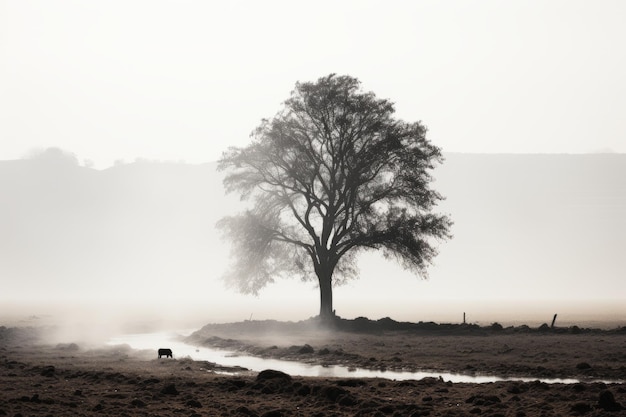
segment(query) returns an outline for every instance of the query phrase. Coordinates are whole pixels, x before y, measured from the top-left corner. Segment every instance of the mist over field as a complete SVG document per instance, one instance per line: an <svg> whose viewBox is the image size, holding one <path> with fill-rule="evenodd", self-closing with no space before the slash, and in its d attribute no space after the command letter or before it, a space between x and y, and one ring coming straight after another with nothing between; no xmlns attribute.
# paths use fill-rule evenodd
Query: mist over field
<svg viewBox="0 0 626 417"><path fill-rule="evenodd" d="M198 327L204 323L267 319L299 321L318 314L319 294L315 281L280 280L263 290L258 298L237 293L219 278L228 265L228 247L214 227L217 220L244 208L236 195L225 196L215 163L194 164L139 161L100 170L79 166L71 157L0 161L0 274L3 286L0 295L0 323L43 324L61 321L91 330L95 337L105 329L131 331L151 326ZM334 290L335 309L340 317L392 318L401 321L460 322L465 311L468 322L535 323L549 322L555 312L560 314L558 324L624 325L626 318L625 296L626 198L626 154L546 155L499 155L447 153L445 162L435 170L433 187L446 197L437 210L451 215L453 239L442 244L427 281L417 278L373 251L359 258L360 278Z"/></svg>
<svg viewBox="0 0 626 417"><path fill-rule="evenodd" d="M0 0L0 369L0 415L180 415L316 416L325 415L619 415L626 410L626 203L626 1L413 1L347 0L310 3L288 1ZM224 193L226 188L251 195L251 202Z"/></svg>
<svg viewBox="0 0 626 417"><path fill-rule="evenodd" d="M195 327L209 322L274 319L299 320L319 314L320 296L315 282L280 281L264 289L258 298L236 293L219 279L228 263L228 246L214 230L217 220L242 209L237 196L225 196L215 162L229 146L247 147L250 131L279 110L297 82L308 82L328 73L358 77L364 90L393 102L397 120L423 121L432 144L447 152L445 163L436 169L433 187L447 198L438 208L453 219L452 239L442 244L425 281L373 252L359 258L360 278L334 290L334 307L339 317L390 317L396 320L460 322L465 311L468 322L544 323L559 313L557 324L612 320L623 325L626 318L626 260L622 253L626 247L626 117L626 55L624 51L626 3L618 1L489 2L328 2L317 7L295 2L170 2L138 0L129 2L0 1L0 323L87 322L95 333L110 325ZM66 150L40 156L37 150L54 146ZM156 163L149 160L183 160L190 163Z"/></svg>

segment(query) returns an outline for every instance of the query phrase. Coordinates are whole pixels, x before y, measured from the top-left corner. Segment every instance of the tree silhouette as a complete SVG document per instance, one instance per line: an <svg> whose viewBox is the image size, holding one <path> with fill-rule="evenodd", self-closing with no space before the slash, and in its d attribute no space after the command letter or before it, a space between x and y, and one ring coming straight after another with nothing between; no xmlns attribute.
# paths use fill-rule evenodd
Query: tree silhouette
<svg viewBox="0 0 626 417"><path fill-rule="evenodd" d="M332 285L357 276L355 255L364 250L381 250L384 255L398 261L406 268L423 276L436 253L435 240L449 238L450 219L430 212L441 196L429 187L432 178L428 172L443 160L440 150L426 139L426 129L420 122L408 123L393 118L394 104L360 89L360 82L354 77L331 74L313 83L298 83L281 111L271 120L264 120L252 134L252 143L243 148L230 147L219 160L219 170L227 170L224 183L227 192L238 192L253 203L250 209L239 215L223 218L218 224L233 244L234 262L225 278L244 293L255 293L279 276L298 276L305 280L317 278L320 291L320 317L333 317Z"/></svg>

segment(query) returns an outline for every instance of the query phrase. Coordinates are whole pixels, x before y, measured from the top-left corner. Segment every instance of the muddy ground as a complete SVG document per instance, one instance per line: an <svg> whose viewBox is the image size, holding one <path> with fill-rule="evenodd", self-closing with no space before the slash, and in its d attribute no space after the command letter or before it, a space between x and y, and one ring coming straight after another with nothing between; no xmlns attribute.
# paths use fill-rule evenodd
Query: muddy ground
<svg viewBox="0 0 626 417"><path fill-rule="evenodd" d="M126 346L90 347L71 342L46 345L36 329L0 328L0 416L275 416L570 416L626 416L626 331L622 328L613 330L508 328L425 324L410 326L389 322L356 321L335 324L331 329L307 323L247 322L225 325L207 325L189 338L191 343L225 347L250 354L322 364L340 364L350 367L403 370L427 370L541 378L577 378L582 382L570 384L510 381L483 384L453 383L437 378L402 381L360 378L307 378L270 371L258 372L239 371L236 375L223 375L220 365L186 358L156 360L156 351L135 351Z"/></svg>

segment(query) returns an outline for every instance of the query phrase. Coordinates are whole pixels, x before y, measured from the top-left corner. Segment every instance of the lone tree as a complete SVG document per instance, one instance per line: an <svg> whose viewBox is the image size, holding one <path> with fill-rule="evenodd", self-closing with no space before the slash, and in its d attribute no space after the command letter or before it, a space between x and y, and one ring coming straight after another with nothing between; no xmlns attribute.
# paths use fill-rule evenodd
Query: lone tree
<svg viewBox="0 0 626 417"><path fill-rule="evenodd" d="M298 83L281 111L271 120L264 120L251 135L253 142L244 148L230 147L219 160L219 170L228 170L223 183L228 193L235 191L253 202L250 209L239 215L223 218L218 225L232 241L235 260L225 279L243 292L257 294L260 289L280 276L298 276L305 280L317 278L320 291L320 317L327 318L334 316L332 293L333 286L357 275L355 255L364 250L381 250L385 257L395 258L406 268L423 276L436 253L433 241L449 238L450 219L430 212L441 196L429 187L432 178L428 171L442 161L441 150L426 139L426 128L418 122L408 123L393 118L394 104L361 90L359 81L353 77L330 74L313 83Z"/></svg>

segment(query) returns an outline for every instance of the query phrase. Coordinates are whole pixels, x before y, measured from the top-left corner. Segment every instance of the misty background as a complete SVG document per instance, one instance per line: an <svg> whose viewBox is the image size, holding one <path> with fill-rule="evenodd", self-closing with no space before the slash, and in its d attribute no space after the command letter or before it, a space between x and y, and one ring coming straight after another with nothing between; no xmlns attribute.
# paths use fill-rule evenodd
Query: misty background
<svg viewBox="0 0 626 417"><path fill-rule="evenodd" d="M283 0L222 2L153 0L101 1L0 0L0 322L41 323L58 319L96 323L95 333L106 323L167 323L194 327L210 322L271 318L297 320L318 314L319 294L314 283L286 281L267 287L257 299L225 288L219 277L227 262L228 248L215 231L216 220L241 208L236 196L225 196L214 163L228 146L244 146L262 118L273 117L298 81L311 81L331 73L352 75L362 82L363 89L395 103L397 118L410 122L421 120L428 128L428 139L443 150L447 159L435 172L434 188L448 198L438 208L452 217L454 238L442 245L426 282L372 253L360 258L361 278L333 291L339 316L460 322L465 311L469 322L547 322L558 312L557 325L612 319L622 325L626 319L625 247L626 145L626 2L620 0L438 1L322 0L312 3Z"/></svg>
<svg viewBox="0 0 626 417"><path fill-rule="evenodd" d="M200 325L205 323L251 319L301 320L318 314L319 296L316 283L285 279L267 287L258 297L238 294L220 279L229 261L229 249L214 227L220 218L244 208L237 196L225 196L216 163L194 164L138 161L101 170L80 166L75 155L54 148L26 159L0 162L0 262L2 317L52 319L155 324ZM469 322L490 323L494 321L509 323L548 322L555 312L566 322L612 321L622 324L625 317L626 223L626 154L558 155L498 155L447 153L445 162L434 170L434 187L446 197L437 210L452 215L454 239L442 244L428 280L422 280L372 251L360 257L360 279L335 289L336 314L346 318L365 316L374 319L385 317L407 321L461 321L465 311Z"/></svg>

